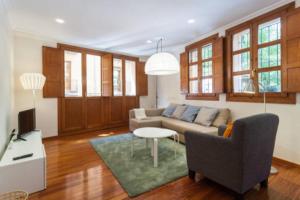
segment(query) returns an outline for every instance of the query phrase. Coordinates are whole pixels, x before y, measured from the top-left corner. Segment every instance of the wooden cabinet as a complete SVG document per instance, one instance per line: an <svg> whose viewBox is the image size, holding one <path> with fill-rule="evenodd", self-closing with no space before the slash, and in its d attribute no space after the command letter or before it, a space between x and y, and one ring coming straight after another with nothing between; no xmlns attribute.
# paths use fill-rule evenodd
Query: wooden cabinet
<svg viewBox="0 0 300 200"><path fill-rule="evenodd" d="M283 19L283 26L286 37L283 46L283 56L284 62L282 71L283 75L282 74L283 80L283 92L300 92L300 25L299 27L300 21L300 7L292 10L285 15Z"/></svg>

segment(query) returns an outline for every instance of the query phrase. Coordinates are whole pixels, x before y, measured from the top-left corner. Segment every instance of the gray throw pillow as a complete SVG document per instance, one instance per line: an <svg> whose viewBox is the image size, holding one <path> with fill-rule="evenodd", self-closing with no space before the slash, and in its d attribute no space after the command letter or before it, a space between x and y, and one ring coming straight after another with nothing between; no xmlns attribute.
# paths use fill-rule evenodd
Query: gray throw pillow
<svg viewBox="0 0 300 200"><path fill-rule="evenodd" d="M180 119L185 110L186 110L187 106L182 105L178 105L180 106L177 106L171 117L173 118Z"/></svg>
<svg viewBox="0 0 300 200"><path fill-rule="evenodd" d="M186 110L185 110L180 119L184 121L191 122L193 122L195 119L200 109L200 107L194 106L189 106L191 105L187 106Z"/></svg>
<svg viewBox="0 0 300 200"><path fill-rule="evenodd" d="M202 107L199 112L194 122L201 125L207 126L211 126L211 125L216 117L217 113L218 115L219 110L215 108Z"/></svg>
<svg viewBox="0 0 300 200"><path fill-rule="evenodd" d="M162 116L169 117L171 117L177 106L176 104L171 104L163 111Z"/></svg>

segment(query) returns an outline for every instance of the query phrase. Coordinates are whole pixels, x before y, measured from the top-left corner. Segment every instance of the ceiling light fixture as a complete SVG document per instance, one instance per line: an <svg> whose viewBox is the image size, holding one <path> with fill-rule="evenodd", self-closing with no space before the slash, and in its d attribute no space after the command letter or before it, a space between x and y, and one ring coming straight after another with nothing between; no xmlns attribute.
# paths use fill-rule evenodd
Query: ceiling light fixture
<svg viewBox="0 0 300 200"><path fill-rule="evenodd" d="M157 46L156 48L157 52L150 57L147 61L145 67L145 73L149 75L166 75L175 74L179 72L179 64L175 56L169 53L165 52L162 51L162 43L163 39L162 38L157 41ZM160 46L160 50L159 52L159 48Z"/></svg>
<svg viewBox="0 0 300 200"><path fill-rule="evenodd" d="M145 42L149 44L153 43L152 40L148 40Z"/></svg>
<svg viewBox="0 0 300 200"><path fill-rule="evenodd" d="M195 19L190 19L186 22L189 24L191 24L195 23Z"/></svg>
<svg viewBox="0 0 300 200"><path fill-rule="evenodd" d="M56 18L55 21L60 24L64 24L66 22L64 20L60 18Z"/></svg>

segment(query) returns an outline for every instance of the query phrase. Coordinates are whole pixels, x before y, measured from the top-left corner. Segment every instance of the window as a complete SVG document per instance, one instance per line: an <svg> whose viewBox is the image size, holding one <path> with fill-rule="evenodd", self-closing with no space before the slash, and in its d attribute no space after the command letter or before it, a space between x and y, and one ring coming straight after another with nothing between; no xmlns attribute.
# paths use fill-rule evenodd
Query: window
<svg viewBox="0 0 300 200"><path fill-rule="evenodd" d="M285 38L283 28L286 29L287 24L282 24L282 16L286 16L282 10L281 11L269 13L265 15L267 17L259 16L259 17L237 26L226 31L227 39L227 49L231 49L227 53L229 70L228 71L228 89L231 93L226 96L228 100L236 101L263 102L263 93L266 92L268 97L267 100L273 103L293 103L295 100L295 95L290 93L283 92L283 77L285 64L282 52L288 50L283 48L283 38ZM250 79L252 79L255 87L254 94L249 94L244 91Z"/></svg>
<svg viewBox="0 0 300 200"><path fill-rule="evenodd" d="M123 95L122 82L123 78L122 77L122 60L120 59L114 58L113 61L113 95L116 96L121 96Z"/></svg>
<svg viewBox="0 0 300 200"><path fill-rule="evenodd" d="M101 58L100 56L87 54L86 57L86 74L87 92L87 96L101 96Z"/></svg>
<svg viewBox="0 0 300 200"><path fill-rule="evenodd" d="M126 96L135 96L136 94L136 63L135 61L125 60L125 79L126 83L125 92Z"/></svg>
<svg viewBox="0 0 300 200"><path fill-rule="evenodd" d="M64 64L65 92L65 96L68 97L81 97L82 95L82 54L77 52L68 51L64 51Z"/></svg>
<svg viewBox="0 0 300 200"><path fill-rule="evenodd" d="M191 100L195 99L212 100L218 100L219 96L218 94L223 92L223 81L224 83L223 74L223 70L224 66L223 59L223 39L216 34L209 37L190 45L186 47L186 51L183 55L186 57L181 57L181 60L184 70L181 71L181 84L185 84L185 90L186 98Z"/></svg>

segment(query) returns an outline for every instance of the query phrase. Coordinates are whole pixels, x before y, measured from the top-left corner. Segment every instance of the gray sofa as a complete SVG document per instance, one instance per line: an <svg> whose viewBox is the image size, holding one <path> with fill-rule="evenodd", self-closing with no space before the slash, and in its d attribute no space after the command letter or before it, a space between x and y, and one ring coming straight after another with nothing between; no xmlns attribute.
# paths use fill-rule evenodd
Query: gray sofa
<svg viewBox="0 0 300 200"><path fill-rule="evenodd" d="M144 119L140 120L136 119L134 114L134 110L130 110L129 113L129 125L130 131L133 131L138 128L145 127L159 127L171 129L176 131L179 133L180 141L185 143L184 134L186 131L190 131L208 134L213 135L218 135L218 125L220 125L216 122L221 120L219 119L223 117L222 113L226 111L226 112L230 113L230 110L225 108L223 109L219 109L220 111L215 120L214 121L213 125L208 127L197 124L184 121L177 119L161 116L164 110L163 108L161 109L146 109L145 111L147 118L148 119ZM225 120L227 122L231 118L229 113L229 117Z"/></svg>
<svg viewBox="0 0 300 200"><path fill-rule="evenodd" d="M187 160L189 171L189 177L194 178L195 172L200 172L206 177L235 191L239 198L243 199L243 194L258 183L261 183L261 186L267 186L272 160L275 141L279 120L278 116L271 114L261 114L237 120L234 123L232 135L230 138L227 138L187 131L185 134L187 154ZM220 135L224 129L225 128L220 128Z"/></svg>

